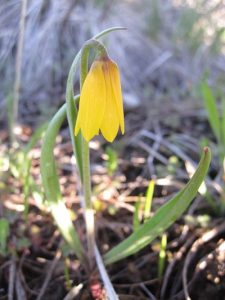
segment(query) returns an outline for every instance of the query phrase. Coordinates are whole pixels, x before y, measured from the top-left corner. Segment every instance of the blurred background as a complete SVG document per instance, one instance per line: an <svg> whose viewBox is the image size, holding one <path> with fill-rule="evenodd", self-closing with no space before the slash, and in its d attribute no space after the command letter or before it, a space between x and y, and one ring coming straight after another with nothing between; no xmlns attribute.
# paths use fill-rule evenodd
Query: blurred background
<svg viewBox="0 0 225 300"><path fill-rule="evenodd" d="M225 37L225 8L224 1L214 0L186 0L182 1L176 0L126 0L120 1L88 0L84 1L78 0L29 0L26 6L24 24L22 32L18 31L21 20L21 1L12 0L4 1L0 3L0 100L0 119L3 120L6 116L7 99L14 97L16 57L20 64L21 79L19 85L19 119L22 123L36 126L50 117L65 100L65 88L67 76L72 60L84 41L108 27L115 26L125 26L127 30L110 34L104 41L108 47L110 56L117 62L121 70L122 84L126 109L131 110L142 107L150 113L159 108L166 113L174 109L184 110L194 106L198 106L199 92L198 86L203 77L207 75L211 84L216 85L219 89L224 90L225 70L224 45ZM20 36L24 35L22 51L20 57L15 56Z"/></svg>

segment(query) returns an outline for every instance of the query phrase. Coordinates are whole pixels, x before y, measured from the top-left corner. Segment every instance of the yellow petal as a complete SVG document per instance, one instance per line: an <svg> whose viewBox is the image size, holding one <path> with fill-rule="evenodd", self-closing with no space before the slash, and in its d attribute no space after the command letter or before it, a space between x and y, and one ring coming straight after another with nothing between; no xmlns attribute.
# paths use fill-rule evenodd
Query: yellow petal
<svg viewBox="0 0 225 300"><path fill-rule="evenodd" d="M115 138L118 132L119 126L119 120L117 111L117 107L115 105L115 100L110 81L110 78L106 78L106 106L104 116L100 127L102 134L107 141L112 142Z"/></svg>
<svg viewBox="0 0 225 300"><path fill-rule="evenodd" d="M122 94L121 87L119 70L117 64L111 60L109 60L108 63L108 68L110 77L112 93L113 93L114 97L115 104L117 109L117 113L121 130L122 134L124 134L124 116L123 107Z"/></svg>
<svg viewBox="0 0 225 300"><path fill-rule="evenodd" d="M90 70L86 78L81 92L79 108L77 120L75 128L75 134L76 136L81 128L84 138L88 141L94 137L99 131L101 125L105 110L106 89L105 85L105 81L103 72L102 67L103 61L96 60L92 65Z"/></svg>

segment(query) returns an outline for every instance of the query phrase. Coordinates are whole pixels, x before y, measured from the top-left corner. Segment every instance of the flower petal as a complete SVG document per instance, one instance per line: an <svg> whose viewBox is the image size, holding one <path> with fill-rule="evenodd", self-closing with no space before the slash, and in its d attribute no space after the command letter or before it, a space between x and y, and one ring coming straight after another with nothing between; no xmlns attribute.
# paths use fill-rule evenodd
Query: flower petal
<svg viewBox="0 0 225 300"><path fill-rule="evenodd" d="M106 81L106 106L104 116L100 127L102 134L107 141L112 142L115 138L118 132L119 126L119 120L117 110L117 108L115 104L115 99L111 84L110 77L108 76L105 77Z"/></svg>
<svg viewBox="0 0 225 300"><path fill-rule="evenodd" d="M101 125L105 110L106 98L106 89L104 76L102 68L103 61L96 60L92 65L90 70L86 78L81 92L79 108L77 120L75 127L75 134L76 136L81 128L84 138L88 141L94 137L99 131Z"/></svg>
<svg viewBox="0 0 225 300"><path fill-rule="evenodd" d="M124 134L124 114L123 107L122 94L121 87L119 70L117 64L111 60L109 60L108 63L108 67L111 83L111 87L113 92L115 104L117 109L117 113L122 134Z"/></svg>

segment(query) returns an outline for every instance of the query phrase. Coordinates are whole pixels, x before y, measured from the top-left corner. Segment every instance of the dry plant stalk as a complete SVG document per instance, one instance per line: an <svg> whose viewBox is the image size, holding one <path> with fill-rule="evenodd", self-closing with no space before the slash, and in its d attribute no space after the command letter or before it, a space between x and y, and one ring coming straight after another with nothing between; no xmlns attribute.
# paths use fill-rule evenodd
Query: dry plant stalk
<svg viewBox="0 0 225 300"><path fill-rule="evenodd" d="M21 73L22 69L23 49L24 44L25 28L25 23L27 8L27 0L22 0L21 5L21 11L19 29L19 34L17 50L16 55L15 76L14 89L13 100L13 127L17 121L18 115L18 107L20 95L21 85Z"/></svg>

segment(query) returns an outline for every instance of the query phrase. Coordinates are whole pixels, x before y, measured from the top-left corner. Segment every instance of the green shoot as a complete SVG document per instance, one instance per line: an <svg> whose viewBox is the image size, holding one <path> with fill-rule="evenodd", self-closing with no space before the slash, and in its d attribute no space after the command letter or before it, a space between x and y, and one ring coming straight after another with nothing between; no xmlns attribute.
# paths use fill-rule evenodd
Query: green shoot
<svg viewBox="0 0 225 300"><path fill-rule="evenodd" d="M31 160L26 159L26 164L25 169L26 167L26 174L24 180L23 188L24 202L24 217L26 222L27 222L29 209L29 200L28 202L31 186L32 188L31 181L30 173L31 165Z"/></svg>
<svg viewBox="0 0 225 300"><path fill-rule="evenodd" d="M158 267L158 277L161 278L162 278L165 267L166 257L167 238L167 235L165 234L163 234L161 238L160 250L159 254Z"/></svg>
<svg viewBox="0 0 225 300"><path fill-rule="evenodd" d="M9 229L10 231L9 224L9 223L7 219L3 218L1 218L0 221L0 254L4 256L5 255L7 254L7 239L9 235Z"/></svg>
<svg viewBox="0 0 225 300"><path fill-rule="evenodd" d="M203 97L204 103L208 116L210 124L211 127L219 143L220 140L221 142L220 122L220 119L217 108L216 103L216 101L211 89L210 88L206 82L207 81L203 81L201 84L201 89Z"/></svg>
<svg viewBox="0 0 225 300"><path fill-rule="evenodd" d="M9 135L11 143L13 142L14 138L14 134L13 132L14 128L13 111L13 97L12 95L8 95L6 98L7 114L7 118L9 133Z"/></svg>
<svg viewBox="0 0 225 300"><path fill-rule="evenodd" d="M152 179L149 183L149 185L147 190L145 203L144 210L144 222L146 222L149 218L149 217L151 210L153 196L155 184L155 181L153 180Z"/></svg>
<svg viewBox="0 0 225 300"><path fill-rule="evenodd" d="M66 288L68 291L72 289L72 285L69 272L69 263L70 263L68 258L65 258L64 261L64 270L65 284Z"/></svg>
<svg viewBox="0 0 225 300"><path fill-rule="evenodd" d="M117 153L112 147L108 146L107 146L106 150L107 160L106 166L109 174L111 177L113 173L117 170L118 166L118 158Z"/></svg>
<svg viewBox="0 0 225 300"><path fill-rule="evenodd" d="M139 197L135 204L135 210L133 216L133 231L136 231L140 225L140 215L141 201L140 197Z"/></svg>

